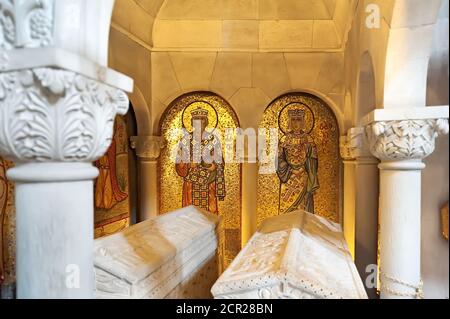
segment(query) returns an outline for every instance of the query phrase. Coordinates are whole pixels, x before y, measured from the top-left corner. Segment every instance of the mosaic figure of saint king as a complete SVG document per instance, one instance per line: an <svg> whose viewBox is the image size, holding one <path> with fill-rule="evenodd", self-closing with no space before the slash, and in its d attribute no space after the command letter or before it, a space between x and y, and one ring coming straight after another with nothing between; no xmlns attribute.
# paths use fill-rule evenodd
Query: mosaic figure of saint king
<svg viewBox="0 0 450 319"><path fill-rule="evenodd" d="M225 188L224 163L219 139L213 134L208 133L206 129L208 125L208 111L202 108L198 108L191 111L193 132L185 135L179 143L177 157L175 166L177 174L183 178L182 201L182 207L193 205L206 210L212 213L218 214L218 200L223 201L226 195Z"/></svg>
<svg viewBox="0 0 450 319"><path fill-rule="evenodd" d="M301 209L314 214L314 194L319 189L318 170L318 157L317 148L312 137L305 131L305 111L300 109L288 110L289 125L287 134L280 140L278 152L277 173L280 181L279 198L279 215Z"/></svg>

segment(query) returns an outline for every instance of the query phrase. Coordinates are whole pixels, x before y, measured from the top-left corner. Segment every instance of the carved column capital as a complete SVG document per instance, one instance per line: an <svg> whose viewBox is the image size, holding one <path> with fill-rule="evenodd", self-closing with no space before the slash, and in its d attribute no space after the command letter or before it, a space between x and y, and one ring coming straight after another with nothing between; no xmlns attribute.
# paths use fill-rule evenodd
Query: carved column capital
<svg viewBox="0 0 450 319"><path fill-rule="evenodd" d="M48 46L53 44L54 24L54 0L43 0L39 1L33 0L0 0L0 20L2 27L3 36L0 42L0 49L9 50L16 48L32 48Z"/></svg>
<svg viewBox="0 0 450 319"><path fill-rule="evenodd" d="M93 298L94 288L93 258L87 253L93 251L93 187L98 171L91 163L104 154L112 141L115 115L126 113L129 105L125 92L132 92L133 80L106 67L107 62L110 22L114 0L0 0L0 154L15 161L16 166L7 172L8 177L15 182L16 224L18 242L16 247L17 265L17 297L28 299L40 298L79 299ZM77 290L65 285L69 265L76 265L80 274ZM47 252L46 258L42 258L42 250Z"/></svg>
<svg viewBox="0 0 450 319"><path fill-rule="evenodd" d="M340 139L340 152L343 159L348 161L363 158L368 158L372 157L368 147L367 142L365 138L365 128L361 127L350 128L346 136L342 136Z"/></svg>
<svg viewBox="0 0 450 319"><path fill-rule="evenodd" d="M165 146L164 138L157 136L132 136L131 139L131 147L136 150L136 153L139 158L147 160L154 161L158 159L160 155L161 151Z"/></svg>
<svg viewBox="0 0 450 319"><path fill-rule="evenodd" d="M122 90L131 91L132 80L104 66L106 61L108 37L113 0L106 0L101 2L84 0L70 1L42 0L0 0L0 153L7 158L19 163L40 162L93 162L106 152L112 139L114 117L118 114L125 114L128 109L128 98ZM77 28L73 28L73 21L79 21ZM88 14L91 19L81 19ZM87 28L93 32L83 32Z"/></svg>
<svg viewBox="0 0 450 319"><path fill-rule="evenodd" d="M370 146L370 150L374 156L383 161L420 160L425 158L431 154L435 148L435 140L440 134L444 135L448 133L449 128L448 119L440 119L403 120L383 121L375 122L366 126L366 133Z"/></svg>
<svg viewBox="0 0 450 319"><path fill-rule="evenodd" d="M0 73L0 153L7 158L17 162L93 162L106 152L112 140L114 119L117 114L125 114L128 109L128 98L123 91L71 71L52 68L36 68L24 70Z"/></svg>
<svg viewBox="0 0 450 319"><path fill-rule="evenodd" d="M103 66L107 64L108 45L110 22L114 0L104 0L100 1L84 0L65 1L49 0L0 0L0 49L0 71L7 66L9 60L15 60L16 51L27 50L35 48L53 47L73 52Z"/></svg>

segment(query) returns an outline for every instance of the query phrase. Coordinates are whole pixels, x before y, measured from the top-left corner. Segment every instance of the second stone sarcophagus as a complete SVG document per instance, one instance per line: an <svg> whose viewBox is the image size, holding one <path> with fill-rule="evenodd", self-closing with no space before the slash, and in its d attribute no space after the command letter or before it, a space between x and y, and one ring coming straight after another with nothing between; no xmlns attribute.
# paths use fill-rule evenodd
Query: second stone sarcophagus
<svg viewBox="0 0 450 319"><path fill-rule="evenodd" d="M96 280L96 298L128 298L139 299L182 298L211 298L210 289L218 277L217 258L218 236L217 230L220 218L215 215L201 211L193 207L187 207L174 212L151 219L133 226L121 232L95 241L94 261Z"/></svg>
<svg viewBox="0 0 450 319"><path fill-rule="evenodd" d="M265 220L260 228L241 252L212 288L212 292L215 298L260 299L282 299L286 298L299 299L340 298L353 299L368 298L363 285L352 259L343 236L340 225L331 222L321 217L304 212L298 211Z"/></svg>

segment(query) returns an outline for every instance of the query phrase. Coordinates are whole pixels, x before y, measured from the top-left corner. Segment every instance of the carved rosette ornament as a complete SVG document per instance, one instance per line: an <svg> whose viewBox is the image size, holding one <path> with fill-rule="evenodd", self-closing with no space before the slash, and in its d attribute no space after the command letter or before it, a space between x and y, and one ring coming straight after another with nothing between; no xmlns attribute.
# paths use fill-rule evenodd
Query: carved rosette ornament
<svg viewBox="0 0 450 319"><path fill-rule="evenodd" d="M117 114L123 114L127 112L129 103L126 94L122 91L70 71L50 68L38 68L0 74L0 153L9 159L22 162L41 162L45 161L60 162L93 162L105 153L112 140L114 119Z"/></svg>
<svg viewBox="0 0 450 319"><path fill-rule="evenodd" d="M428 156L435 150L435 140L438 135L444 135L448 133L449 129L448 119L427 119L425 120L405 120L397 121L375 122L366 127L366 133L370 146L370 150L374 156L383 161L391 161L410 160L414 159L419 160Z"/></svg>

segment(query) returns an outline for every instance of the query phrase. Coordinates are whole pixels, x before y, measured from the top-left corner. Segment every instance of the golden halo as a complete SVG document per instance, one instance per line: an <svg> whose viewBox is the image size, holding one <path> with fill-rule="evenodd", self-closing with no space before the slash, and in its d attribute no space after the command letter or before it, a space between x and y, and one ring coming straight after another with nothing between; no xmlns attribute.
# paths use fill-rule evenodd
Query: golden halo
<svg viewBox="0 0 450 319"><path fill-rule="evenodd" d="M303 103L297 102L292 102L283 107L279 114L278 121L279 128L285 136L289 129L289 118L288 114L289 110L303 110L305 113L305 131L308 135L313 131L315 124L315 118L313 113L309 106Z"/></svg>
<svg viewBox="0 0 450 319"><path fill-rule="evenodd" d="M190 133L193 131L192 124L192 117L191 112L199 107L208 111L208 124L207 129L210 130L217 128L218 124L218 115L216 110L213 106L206 102L200 101L196 101L187 106L183 111L182 116L182 123L183 127Z"/></svg>

